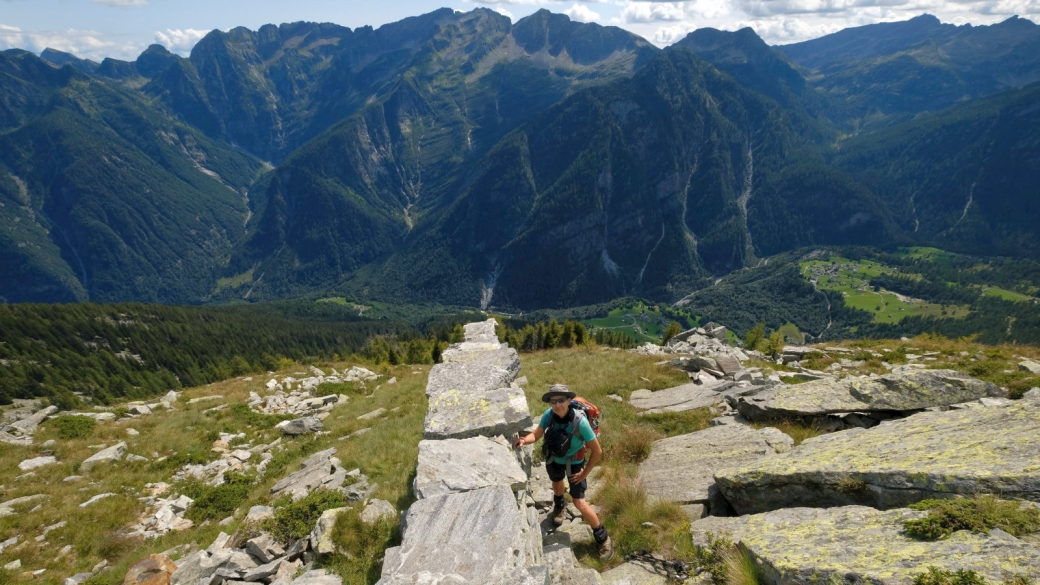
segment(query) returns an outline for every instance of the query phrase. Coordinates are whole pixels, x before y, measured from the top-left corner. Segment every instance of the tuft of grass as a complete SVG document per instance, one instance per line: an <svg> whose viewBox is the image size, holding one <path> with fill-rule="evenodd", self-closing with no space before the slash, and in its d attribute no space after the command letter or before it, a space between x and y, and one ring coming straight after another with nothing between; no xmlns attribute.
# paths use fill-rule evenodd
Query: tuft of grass
<svg viewBox="0 0 1040 585"><path fill-rule="evenodd" d="M820 429L818 423L814 422L807 422L797 419L784 419L779 421L765 422L756 422L752 423L752 427L756 429L760 429L768 427L773 427L788 435L793 439L796 446L802 443L804 440L825 434L824 430Z"/></svg>
<svg viewBox="0 0 1040 585"><path fill-rule="evenodd" d="M746 550L723 536L708 533L709 545L698 550L694 556L696 562L710 574L715 585L759 585L766 582L757 565Z"/></svg>
<svg viewBox="0 0 1040 585"><path fill-rule="evenodd" d="M264 521L263 526L272 536L287 545L308 535L312 530L321 514L327 510L349 506L349 502L341 492L319 489L311 493L297 501L293 502L289 496L284 496L275 503L275 512L273 517ZM340 521L337 516L337 526Z"/></svg>
<svg viewBox="0 0 1040 585"><path fill-rule="evenodd" d="M373 524L368 524L360 520L360 510L352 508L339 513L331 538L340 554L325 561L326 565L342 577L346 583L360 583L373 584L378 581L381 575L384 551L388 548L400 544L401 538L399 521L384 518Z"/></svg>
<svg viewBox="0 0 1040 585"><path fill-rule="evenodd" d="M835 488L836 491L847 496L854 496L860 494L866 489L867 485L865 481L848 477L842 477L839 481Z"/></svg>
<svg viewBox="0 0 1040 585"><path fill-rule="evenodd" d="M577 548L576 552L586 564L600 570L621 563L625 555L644 550L654 550L669 558L692 560L693 551L689 536L689 522L679 505L673 502L656 502L651 500L637 479L636 466L631 464L613 464L605 468L601 477L602 487L597 493L598 504L605 510L601 518L615 543L615 558L609 565L601 562L593 546ZM648 522L652 525L644 526Z"/></svg>
<svg viewBox="0 0 1040 585"><path fill-rule="evenodd" d="M664 438L663 434L652 428L632 425L623 428L617 441L613 443L609 452L605 455L610 459L625 463L639 463L648 458L654 441Z"/></svg>
<svg viewBox="0 0 1040 585"><path fill-rule="evenodd" d="M925 573L918 574L914 578L913 585L986 585L985 579L975 571L959 569L955 571L945 570L930 565Z"/></svg>
<svg viewBox="0 0 1040 585"><path fill-rule="evenodd" d="M1015 536L1020 536L1040 531L1040 511L1032 507L1023 507L1019 502L999 500L990 494L971 498L939 499L924 500L910 506L911 509L928 511L928 515L923 518L904 521L904 528L909 536L923 540L935 540L949 537L954 531L963 530L984 533L993 528L998 528Z"/></svg>
<svg viewBox="0 0 1040 585"><path fill-rule="evenodd" d="M84 416L79 416L65 415L57 417L48 423L51 428L55 431L58 437L65 440L80 439L92 436L97 427L97 421L92 418Z"/></svg>

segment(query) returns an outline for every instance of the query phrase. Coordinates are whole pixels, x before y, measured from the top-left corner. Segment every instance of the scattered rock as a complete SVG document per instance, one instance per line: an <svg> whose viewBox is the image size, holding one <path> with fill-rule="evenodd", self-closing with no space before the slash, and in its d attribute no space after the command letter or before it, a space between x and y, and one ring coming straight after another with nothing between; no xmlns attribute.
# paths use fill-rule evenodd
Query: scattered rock
<svg viewBox="0 0 1040 585"><path fill-rule="evenodd" d="M1040 572L1040 549L1034 544L993 534L979 534L964 530L955 532L951 537L934 541L922 541L909 538L903 529L903 520L923 517L927 513L903 509L883 511L861 506L822 508L793 508L733 518L707 518L693 523L691 530L695 544L702 546L707 543L707 533L724 536L742 545L755 560L766 582L799 584L840 582L849 583L879 583L908 585L930 565L943 570L973 569L990 582L999 583L1008 575L1028 575Z"/></svg>
<svg viewBox="0 0 1040 585"><path fill-rule="evenodd" d="M672 501L682 505L700 504L708 507L709 513L716 515L725 515L727 506L717 493L714 476L717 470L742 464L747 464L790 451L794 440L776 429L769 427L757 431L745 425L734 424L713 427L697 432L654 441L649 457L639 465L639 478L650 497L663 501Z"/></svg>
<svg viewBox="0 0 1040 585"><path fill-rule="evenodd" d="M152 554L130 566L123 581L124 585L169 585L171 577L177 569L176 565L169 557L159 554Z"/></svg>
<svg viewBox="0 0 1040 585"><path fill-rule="evenodd" d="M136 430L132 428L127 428L126 431L127 435L132 437L140 435L140 433Z"/></svg>
<svg viewBox="0 0 1040 585"><path fill-rule="evenodd" d="M348 472L340 466L340 460L334 456L335 447L313 454L301 463L301 469L280 480L270 490L274 497L284 494L290 494L293 501L299 500L310 492L320 488L341 491L354 501L365 499L375 486L369 486L366 477L357 470ZM343 486L349 476L354 481L348 486Z"/></svg>
<svg viewBox="0 0 1040 585"><path fill-rule="evenodd" d="M473 490L493 485L507 485L515 492L527 486L527 476L510 447L485 437L473 437L464 439L424 440L419 443L418 463L413 488L417 498L421 499L436 496Z"/></svg>
<svg viewBox="0 0 1040 585"><path fill-rule="evenodd" d="M269 506L252 506L247 514L244 522L249 523L258 524L263 521L274 516L274 508Z"/></svg>
<svg viewBox="0 0 1040 585"><path fill-rule="evenodd" d="M606 397L617 402L622 402L625 400L620 395L614 394L610 394Z"/></svg>
<svg viewBox="0 0 1040 585"><path fill-rule="evenodd" d="M1036 375L1040 374L1040 363L1030 360L1023 360L1018 364L1019 370L1026 371L1032 374Z"/></svg>
<svg viewBox="0 0 1040 585"><path fill-rule="evenodd" d="M392 504L384 500L377 499L373 499L368 501L359 518L367 524L375 524L385 518L391 520L397 518L398 513Z"/></svg>
<svg viewBox="0 0 1040 585"><path fill-rule="evenodd" d="M662 569L660 565L646 561L629 561L602 573L601 577L605 585L667 585L668 581L667 571Z"/></svg>
<svg viewBox="0 0 1040 585"><path fill-rule="evenodd" d="M1014 401L1010 405L923 413L901 419L893 419L871 429L854 429L806 440L788 454L719 470L715 475L719 488L740 515L797 506L835 506L861 504L883 509L905 506L922 499L977 494L999 494L1004 498L1040 501L1040 444L1034 439L1040 435L1040 411L1032 401Z"/></svg>
<svg viewBox="0 0 1040 585"><path fill-rule="evenodd" d="M94 496L89 499L85 502L80 504L79 507L84 508L102 499L117 495L114 493L103 493Z"/></svg>
<svg viewBox="0 0 1040 585"><path fill-rule="evenodd" d="M387 412L385 408L380 408L357 417L358 420L372 420L379 417L384 415Z"/></svg>
<svg viewBox="0 0 1040 585"><path fill-rule="evenodd" d="M292 581L292 585L342 585L342 579L337 575L327 573L325 569L317 569L308 571L296 579Z"/></svg>
<svg viewBox="0 0 1040 585"><path fill-rule="evenodd" d="M16 559L16 560L9 562L2 567L6 570L11 571L21 568L21 563L20 559Z"/></svg>
<svg viewBox="0 0 1040 585"><path fill-rule="evenodd" d="M19 463L18 468L23 471L27 471L52 464L57 462L57 459L53 456L44 456L25 460Z"/></svg>
<svg viewBox="0 0 1040 585"><path fill-rule="evenodd" d="M284 421L275 426L285 435L296 436L319 431L323 429L323 425L321 421L314 417L305 417L299 419L288 421Z"/></svg>
<svg viewBox="0 0 1040 585"><path fill-rule="evenodd" d="M336 508L327 510L322 513L310 535L310 548L320 554L330 554L336 551L336 545L332 542L331 537L336 521L337 516L349 508Z"/></svg>
<svg viewBox="0 0 1040 585"><path fill-rule="evenodd" d="M583 567L578 562L571 548L565 544L551 544L543 547L543 555L548 569L551 585L602 585L604 582L597 571Z"/></svg>
<svg viewBox="0 0 1040 585"><path fill-rule="evenodd" d="M87 459L80 465L80 470L88 472L97 465L102 463L120 461L127 451L127 446L125 442L121 442L113 446L106 448Z"/></svg>
<svg viewBox="0 0 1040 585"><path fill-rule="evenodd" d="M188 400L187 404L191 405L203 402L215 400L222 400L225 398L221 395L212 395L210 396L206 396L195 398Z"/></svg>

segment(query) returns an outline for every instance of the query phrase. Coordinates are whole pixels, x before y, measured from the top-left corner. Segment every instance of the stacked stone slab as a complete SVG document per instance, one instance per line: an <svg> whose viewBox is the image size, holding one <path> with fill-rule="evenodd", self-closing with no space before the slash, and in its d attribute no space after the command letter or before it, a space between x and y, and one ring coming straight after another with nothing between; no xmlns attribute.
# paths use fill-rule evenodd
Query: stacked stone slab
<svg viewBox="0 0 1040 585"><path fill-rule="evenodd" d="M494 320L465 325L465 340L452 346L442 354L443 362L432 367L426 391L429 402L414 485L417 501L402 517L402 545L386 550L380 585L431 583L506 585L549 585L550 579L542 548L541 535L535 510L519 504L517 493L525 494L530 464L529 453L515 453L505 438L527 429L533 424L523 391L511 383L521 368L516 351L497 341Z"/></svg>

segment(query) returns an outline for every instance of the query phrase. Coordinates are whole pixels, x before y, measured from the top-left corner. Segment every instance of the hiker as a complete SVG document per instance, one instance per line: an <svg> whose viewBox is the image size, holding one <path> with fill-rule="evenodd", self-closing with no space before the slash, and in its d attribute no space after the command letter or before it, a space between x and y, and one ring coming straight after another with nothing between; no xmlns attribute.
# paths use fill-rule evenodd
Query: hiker
<svg viewBox="0 0 1040 585"><path fill-rule="evenodd" d="M602 560L609 560L613 555L613 542L595 512L585 499L588 473L599 463L602 456L602 449L593 429L583 412L576 412L570 401L577 396L564 385L555 383L542 397L542 401L550 404L550 408L546 410L534 432L516 439L514 447L518 448L528 444L533 444L545 436L543 451L551 451L546 454L546 468L551 481L554 495L554 505L551 516L553 526L558 527L563 524L565 512L565 492L564 477L568 479L572 501L585 521L592 529ZM572 432L576 415L580 417L576 432ZM587 446L591 454L587 464L584 457Z"/></svg>

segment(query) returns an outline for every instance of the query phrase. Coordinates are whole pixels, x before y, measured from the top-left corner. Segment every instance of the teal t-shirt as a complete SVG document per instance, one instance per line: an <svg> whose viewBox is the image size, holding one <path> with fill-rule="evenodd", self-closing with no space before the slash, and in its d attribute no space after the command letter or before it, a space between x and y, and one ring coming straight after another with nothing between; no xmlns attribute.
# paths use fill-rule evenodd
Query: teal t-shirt
<svg viewBox="0 0 1040 585"><path fill-rule="evenodd" d="M566 464L570 457L572 463L579 463L583 460L572 458L576 453L582 449L585 443L595 440L596 436L586 417L582 416L577 433L571 437L571 444L565 457L553 457L554 462L560 464ZM566 432L570 432L570 428L573 422L553 422L553 413L551 407L542 415L539 425L544 431L548 432L551 422L556 428L561 428Z"/></svg>

